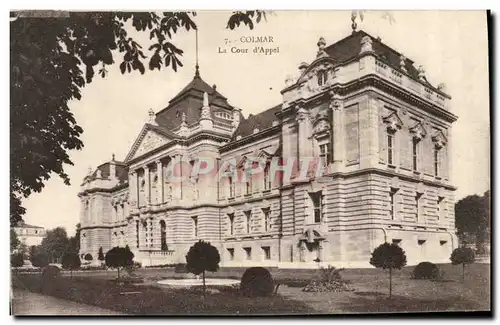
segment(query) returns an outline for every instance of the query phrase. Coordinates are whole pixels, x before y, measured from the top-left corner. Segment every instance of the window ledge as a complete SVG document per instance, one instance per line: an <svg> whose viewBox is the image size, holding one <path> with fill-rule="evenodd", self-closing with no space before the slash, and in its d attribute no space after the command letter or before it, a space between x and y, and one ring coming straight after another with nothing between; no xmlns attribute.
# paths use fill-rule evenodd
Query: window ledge
<svg viewBox="0 0 500 325"><path fill-rule="evenodd" d="M396 166L392 164L390 164L387 165L389 168L396 169Z"/></svg>
<svg viewBox="0 0 500 325"><path fill-rule="evenodd" d="M417 175L421 175L421 172L416 170L413 170L413 174Z"/></svg>

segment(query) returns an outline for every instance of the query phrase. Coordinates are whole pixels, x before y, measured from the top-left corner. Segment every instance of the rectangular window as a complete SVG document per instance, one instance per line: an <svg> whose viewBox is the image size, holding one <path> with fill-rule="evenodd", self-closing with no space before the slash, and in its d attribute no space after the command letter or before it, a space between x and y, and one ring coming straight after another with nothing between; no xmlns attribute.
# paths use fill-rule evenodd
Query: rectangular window
<svg viewBox="0 0 500 325"><path fill-rule="evenodd" d="M314 213L314 223L320 223L322 220L322 192L317 192L315 193L310 193L311 200L313 205Z"/></svg>
<svg viewBox="0 0 500 325"><path fill-rule="evenodd" d="M230 225L230 235L234 235L234 214L232 213L227 215L229 216L228 217Z"/></svg>
<svg viewBox="0 0 500 325"><path fill-rule="evenodd" d="M321 160L325 166L329 164L328 163L330 160L329 143L323 143L325 144L320 144L319 148L320 150L320 156Z"/></svg>
<svg viewBox="0 0 500 325"><path fill-rule="evenodd" d="M271 258L271 254L270 247L268 246L263 246L262 248L265 261L266 260L270 260Z"/></svg>
<svg viewBox="0 0 500 325"><path fill-rule="evenodd" d="M250 247L246 247L244 248L246 255L246 260L251 260L252 250Z"/></svg>
<svg viewBox="0 0 500 325"><path fill-rule="evenodd" d="M232 177L228 177L229 185L229 193L228 198L233 198L235 195L235 185Z"/></svg>
<svg viewBox="0 0 500 325"><path fill-rule="evenodd" d="M439 150L438 148L434 148L434 153L433 157L434 165L434 174L435 176L439 176Z"/></svg>
<svg viewBox="0 0 500 325"><path fill-rule="evenodd" d="M192 217L193 223L193 233L195 238L198 237L198 217L194 216L196 217Z"/></svg>
<svg viewBox="0 0 500 325"><path fill-rule="evenodd" d="M437 204L437 216L438 220L442 219L444 211L445 211L445 202L446 202L444 197L438 197Z"/></svg>
<svg viewBox="0 0 500 325"><path fill-rule="evenodd" d="M234 260L234 248L229 248L227 249L229 256L229 260L232 260L230 261Z"/></svg>
<svg viewBox="0 0 500 325"><path fill-rule="evenodd" d="M246 232L246 233L250 233L251 227L251 211L244 211L245 216Z"/></svg>
<svg viewBox="0 0 500 325"><path fill-rule="evenodd" d="M397 189L393 188L391 188L390 193L390 212L391 220L395 220L396 210L396 205L395 198L397 191Z"/></svg>
<svg viewBox="0 0 500 325"><path fill-rule="evenodd" d="M421 209L420 200L422 196L422 193L417 193L415 197L416 203L416 221L419 222L421 221Z"/></svg>
<svg viewBox="0 0 500 325"><path fill-rule="evenodd" d="M271 182L270 171L270 165L271 164L267 163L264 170L264 190L270 190L272 186Z"/></svg>
<svg viewBox="0 0 500 325"><path fill-rule="evenodd" d="M419 143L418 139L413 138L412 141L412 155L413 161L412 159L413 165L412 163L413 169L413 171L417 171L418 169L418 143Z"/></svg>
<svg viewBox="0 0 500 325"><path fill-rule="evenodd" d="M266 209L261 209L263 210L264 218L264 228L265 232L266 232L270 231L271 227L271 221L270 216L271 218L271 212L269 208L264 208Z"/></svg>
<svg viewBox="0 0 500 325"><path fill-rule="evenodd" d="M394 134L389 132L387 135L387 151L388 157L387 157L389 166L394 164L393 158L394 140Z"/></svg>

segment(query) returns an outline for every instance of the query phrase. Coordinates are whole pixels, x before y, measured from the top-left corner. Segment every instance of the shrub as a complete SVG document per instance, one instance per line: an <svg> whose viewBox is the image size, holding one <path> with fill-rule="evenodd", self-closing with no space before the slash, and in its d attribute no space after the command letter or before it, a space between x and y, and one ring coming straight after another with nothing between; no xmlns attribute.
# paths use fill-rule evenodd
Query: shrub
<svg viewBox="0 0 500 325"><path fill-rule="evenodd" d="M102 262L106 259L105 258L103 253L103 249L101 246L98 251L98 260Z"/></svg>
<svg viewBox="0 0 500 325"><path fill-rule="evenodd" d="M57 266L53 265L49 265L45 267L42 272L42 276L44 280L50 280L59 277L61 272L59 268Z"/></svg>
<svg viewBox="0 0 500 325"><path fill-rule="evenodd" d="M450 259L453 265L457 265L462 264L462 281L466 280L465 279L465 265L474 263L475 259L475 255L473 250L471 248L465 247L460 247L462 248L457 248L453 251L451 256Z"/></svg>
<svg viewBox="0 0 500 325"><path fill-rule="evenodd" d="M344 269L340 268L336 268L332 266L328 266L328 268L321 268L319 271L319 280L311 282L304 287L301 291L308 292L333 292L352 291L352 289L348 287L346 283L342 278L340 272Z"/></svg>
<svg viewBox="0 0 500 325"><path fill-rule="evenodd" d="M406 265L406 256L404 250L396 244L392 243L390 244L386 242L377 247L373 252L370 260L370 264L378 268L389 269L389 296L392 296L392 269L400 269Z"/></svg>
<svg viewBox="0 0 500 325"><path fill-rule="evenodd" d="M220 257L219 253L216 247L212 246L209 242L205 242L201 240L191 246L186 256L186 270L190 273L197 275L202 274L203 278L203 291L205 296L206 291L205 278L205 271L216 272L219 267Z"/></svg>
<svg viewBox="0 0 500 325"><path fill-rule="evenodd" d="M262 297L267 296L271 296L274 291L274 282L270 272L266 268L260 267L251 267L246 270L241 278L240 289L243 294L249 296L258 296Z"/></svg>
<svg viewBox="0 0 500 325"><path fill-rule="evenodd" d="M24 264L24 258L22 253L18 253L16 254L12 254L11 257L11 267L22 267Z"/></svg>
<svg viewBox="0 0 500 325"><path fill-rule="evenodd" d="M35 254L31 256L31 262L34 267L38 267L42 268L48 265L49 264L49 260L48 255L44 252L39 252L33 253Z"/></svg>
<svg viewBox="0 0 500 325"><path fill-rule="evenodd" d="M105 260L106 266L116 268L118 273L118 278L120 278L120 270L121 268L133 266L133 261L134 255L127 246L126 248L120 247L115 247L106 253Z"/></svg>
<svg viewBox="0 0 500 325"><path fill-rule="evenodd" d="M62 267L67 270L70 270L70 275L72 278L72 274L73 270L78 270L81 266L81 261L79 255L75 253L68 252L63 255L62 262Z"/></svg>
<svg viewBox="0 0 500 325"><path fill-rule="evenodd" d="M411 278L418 279L436 279L440 278L440 272L438 267L436 264L429 262L422 262L415 266L415 267L413 271L413 277Z"/></svg>
<svg viewBox="0 0 500 325"><path fill-rule="evenodd" d="M93 256L89 253L87 253L86 255L85 253L84 259L87 261L91 261L93 260Z"/></svg>

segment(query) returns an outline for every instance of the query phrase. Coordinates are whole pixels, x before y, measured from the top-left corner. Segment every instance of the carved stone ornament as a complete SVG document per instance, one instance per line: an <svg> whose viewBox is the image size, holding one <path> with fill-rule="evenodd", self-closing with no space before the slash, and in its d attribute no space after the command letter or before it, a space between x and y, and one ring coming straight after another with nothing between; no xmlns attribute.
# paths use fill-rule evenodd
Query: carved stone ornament
<svg viewBox="0 0 500 325"><path fill-rule="evenodd" d="M368 36L364 36L361 41L361 49L360 53L372 52L373 50L372 44L373 42L372 38Z"/></svg>
<svg viewBox="0 0 500 325"><path fill-rule="evenodd" d="M418 68L418 75L419 79L421 79L425 78L425 70L423 66L421 65L419 65Z"/></svg>
<svg viewBox="0 0 500 325"><path fill-rule="evenodd" d="M100 178L98 179L102 178L102 174L101 170L97 169L96 174L96 178Z"/></svg>
<svg viewBox="0 0 500 325"><path fill-rule="evenodd" d="M332 91L329 93L330 97L330 103L329 105L330 109L335 110L333 111L338 111L342 110L343 106L343 101L339 94L336 93Z"/></svg>
<svg viewBox="0 0 500 325"><path fill-rule="evenodd" d="M410 131L415 139L420 140L421 140L426 136L427 132L420 121L416 125L410 128Z"/></svg>
<svg viewBox="0 0 500 325"><path fill-rule="evenodd" d="M406 68L406 60L405 56L401 53L400 58L400 66L401 70L405 72L407 71Z"/></svg>
<svg viewBox="0 0 500 325"><path fill-rule="evenodd" d="M326 120L324 119L320 119L315 125L313 131L314 135L323 134L328 132L329 130L330 132L331 127L330 123Z"/></svg>
<svg viewBox="0 0 500 325"><path fill-rule="evenodd" d="M302 107L297 110L297 118L296 118L299 123L301 122L305 122L309 117L309 112L304 108Z"/></svg>
<svg viewBox="0 0 500 325"><path fill-rule="evenodd" d="M447 142L447 140L443 133L440 131L436 131L436 133L432 136L432 140L436 148L439 149L445 146Z"/></svg>
<svg viewBox="0 0 500 325"><path fill-rule="evenodd" d="M397 115L396 112L393 113L383 119L384 123L388 124L387 125L388 130L395 132L401 128L403 124L401 120Z"/></svg>

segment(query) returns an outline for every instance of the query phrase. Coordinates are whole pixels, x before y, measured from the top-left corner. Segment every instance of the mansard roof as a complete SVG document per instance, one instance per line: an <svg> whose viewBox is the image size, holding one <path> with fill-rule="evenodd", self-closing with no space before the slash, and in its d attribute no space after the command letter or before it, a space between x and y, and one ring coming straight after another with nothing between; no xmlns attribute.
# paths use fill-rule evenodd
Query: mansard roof
<svg viewBox="0 0 500 325"><path fill-rule="evenodd" d="M242 119L238 127L234 132L232 140L234 140L239 136L244 137L253 134L254 129L256 128L262 131L271 127L274 121L279 122L279 119L276 115L276 113L281 111L282 103L255 115L250 114L247 119Z"/></svg>
<svg viewBox="0 0 500 325"><path fill-rule="evenodd" d="M325 48L325 52L336 61L339 63L345 62L355 58L360 55L362 44L362 38L366 36L370 37L372 40L372 47L374 52L379 58L382 61L391 67L397 70L401 70L400 59L401 53L383 43L381 39L374 37L362 30L356 31L347 37ZM414 63L411 59L405 58L405 67L408 75L414 79L419 80L419 74L417 68L415 68ZM430 84L424 76L423 83L427 86L440 93L443 93Z"/></svg>
<svg viewBox="0 0 500 325"><path fill-rule="evenodd" d="M202 79L198 72L197 72L191 82L187 85L175 96L170 100L168 106L164 109L156 114L156 121L159 126L171 130L178 128L180 126L183 113L186 115L186 123L189 125L198 121L201 116L201 109L203 105L203 94L206 92L208 96L210 107L217 110L217 108L231 111L235 108L229 104L226 97L225 97L216 90L216 86L211 86Z"/></svg>
<svg viewBox="0 0 500 325"><path fill-rule="evenodd" d="M117 178L119 182L119 184L123 184L127 182L128 182L128 168L124 163L119 161L115 161L115 175ZM109 178L110 174L110 162L106 162L98 166L94 172L89 176L85 176L85 180L93 180L97 179L97 170L100 170L101 174L101 178L105 178L103 179Z"/></svg>

